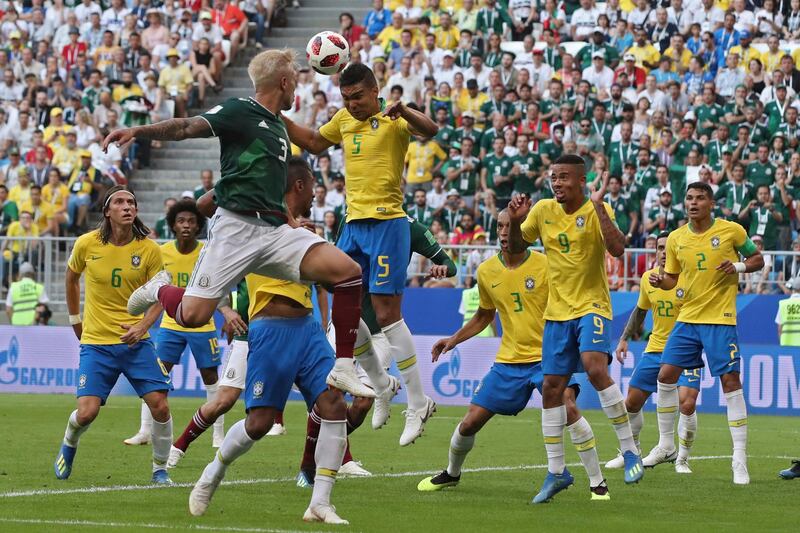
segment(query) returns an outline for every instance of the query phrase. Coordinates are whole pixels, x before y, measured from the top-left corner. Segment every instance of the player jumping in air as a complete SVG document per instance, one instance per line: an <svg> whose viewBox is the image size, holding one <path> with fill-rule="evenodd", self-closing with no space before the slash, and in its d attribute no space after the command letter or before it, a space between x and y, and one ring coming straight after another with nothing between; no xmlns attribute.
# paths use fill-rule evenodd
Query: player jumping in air
<svg viewBox="0 0 800 533"><path fill-rule="evenodd" d="M604 178L600 190L593 190L589 198L585 197L586 180L584 160L578 155L561 155L553 164L551 179L554 199L540 200L530 210L531 200L521 195L513 197L508 209L511 220L509 247L511 253L520 253L540 238L547 254L549 269L549 297L546 310L542 354L542 369L544 373L542 427L548 458L548 473L540 493L533 499L534 503L545 502L575 482L566 467L563 434L567 421L567 413L564 403L564 392L573 373L585 371L591 383L599 393L601 406L615 429L625 462L624 477L626 483L638 482L644 474L642 463L632 435L624 400L620 389L609 376L611 305L605 266L606 251L617 258L624 253L624 235L616 226L610 206L603 201L608 178Z"/></svg>
<svg viewBox="0 0 800 533"><path fill-rule="evenodd" d="M297 385L304 397L309 411L315 407L322 418L316 451L316 475L310 504L302 518L307 521L343 524L349 523L339 517L330 502L330 494L346 448L346 405L341 391L327 388L326 378L335 361L333 349L328 342L321 324L313 318L310 285L273 279L249 273L246 278L250 300L248 341L249 349L245 391L246 419L238 422L231 427L213 461L207 465L189 496L189 510L195 517L205 513L229 466L247 451L270 430L277 412L283 411L293 384ZM310 210L314 179L309 167L303 162L305 173L291 184L293 193L286 196L290 212Z"/></svg>
<svg viewBox="0 0 800 533"><path fill-rule="evenodd" d="M206 389L207 401L212 402L218 391L218 368L221 362L220 352L213 317L203 328L191 329L180 326L169 315L163 315L156 344L157 353L169 373L174 365L179 364L185 348L189 346ZM177 286L185 289L203 246L197 239L197 235L203 230L206 219L199 211L194 201L180 201L170 208L166 216L167 224L177 238L160 246L165 269L169 273ZM144 403L142 407L140 430L132 437L125 440L125 444L133 445L149 443L152 424L152 419L149 408ZM220 417L215 421L212 442L214 447L219 447L224 437L224 418ZM238 319L238 316L229 305L222 305L220 309L227 322Z"/></svg>
<svg viewBox="0 0 800 533"><path fill-rule="evenodd" d="M126 303L131 293L162 270L162 259L159 246L148 238L149 230L139 219L136 197L126 187L116 186L108 190L103 201L103 221L98 229L85 234L76 241L66 269L66 296L70 323L81 344L76 409L70 415L62 445L54 465L56 478L66 479L70 476L80 437L95 419L120 375L124 375L149 408L154 420L152 429L153 461L152 482L162 484L171 484L166 468L172 436L172 424L167 395L172 386L168 373L158 358L148 332L161 312L160 306L152 306L144 316L132 316L127 312ZM80 314L80 276L85 272L84 322Z"/></svg>
<svg viewBox="0 0 800 533"><path fill-rule="evenodd" d="M685 292L683 307L662 354L657 387L657 414L660 437L658 445L648 455L648 462L654 465L668 460L674 453L674 424L679 398L676 384L684 369L703 368L701 355L704 349L711 375L720 377L727 404L727 415L733 443L732 471L734 484L749 484L746 450L747 432L747 410L740 379L741 360L736 329L736 297L738 290L739 274L758 271L765 265L763 258L740 224L712 217L714 204L712 187L702 181L688 185L684 203L690 223L670 233L667 243L665 267L649 275L650 286L670 291L678 285L679 276ZM746 259L740 262L740 254Z"/></svg>
<svg viewBox="0 0 800 533"><path fill-rule="evenodd" d="M451 337L437 341L432 348L432 361L437 361L439 357L484 330L499 314L503 332L501 343L494 364L473 396L468 412L456 428L451 438L448 467L438 475L424 479L418 485L419 491L436 491L459 484L461 468L475 441L475 436L495 414L516 415L524 409L535 389L542 391L543 376L541 367L543 318L549 295L548 260L544 254L526 249L512 254L508 249L509 215L505 209L497 216L497 230L502 252L478 266L477 274L480 306L473 318ZM589 476L592 500L610 500L606 483L602 476L592 428L576 407L575 401L579 387L573 380L564 391L564 401L567 407L567 428Z"/></svg>
<svg viewBox="0 0 800 533"><path fill-rule="evenodd" d="M254 85L255 95L248 98L232 98L198 116L185 119L172 119L149 125L116 130L105 137L104 148L113 142L124 145L138 138L142 139L179 141L184 139L215 136L219 138L221 178L215 185L215 196L219 206L210 224L208 241L199 258L186 289L169 285L169 274L165 271L134 293L128 303L129 312L137 315L159 301L167 314L183 327L198 328L207 324L221 299L249 272L290 281L307 280L326 284L334 288L332 319L342 333L337 340L337 362L328 380L329 384L358 396L374 396L373 392L362 384L354 371L353 352L360 314L361 270L358 264L315 234L298 227L287 211L284 199L290 143L280 112L293 106L297 75L294 52L285 49L264 51L252 59L248 67L248 73Z"/></svg>
<svg viewBox="0 0 800 533"><path fill-rule="evenodd" d="M616 348L616 359L623 365L628 353L628 341L642 326L649 308L652 312L653 328L646 347L634 370L627 393L626 403L634 439L639 450L639 436L644 422L642 409L647 399L657 390L657 379L662 353L668 337L673 328L685 296L685 289L680 286L668 291L651 287L649 283L650 274L665 266L666 258L666 244L669 233L663 232L657 236L656 253L656 267L644 273L641 278L638 302L630 316ZM674 460L677 473L692 473L687 461L697 432L696 401L700 390L701 368L684 371L678 382L681 414L678 426L680 448L669 460ZM606 464L606 468L622 468L625 462L621 454ZM644 467L653 466L648 464L648 458L643 458Z"/></svg>
<svg viewBox="0 0 800 533"><path fill-rule="evenodd" d="M435 403L423 392L412 336L401 315L401 301L406 279L409 244L409 233L403 209L402 177L405 157L411 135L420 138L431 138L437 133L438 127L429 117L398 102L387 105L379 97L379 88L373 72L364 64L352 64L341 73L339 82L345 108L339 110L330 121L318 130L309 129L284 118L289 136L296 145L314 154L319 154L335 144L341 144L344 152L348 213L336 246L360 263L378 322L391 347L391 351L403 378L408 398L405 427L400 439L400 446L410 445L421 435L426 421L435 412ZM385 372L368 375L378 395L391 395L391 382ZM334 322L339 343L340 326ZM364 365L368 374L374 365Z"/></svg>

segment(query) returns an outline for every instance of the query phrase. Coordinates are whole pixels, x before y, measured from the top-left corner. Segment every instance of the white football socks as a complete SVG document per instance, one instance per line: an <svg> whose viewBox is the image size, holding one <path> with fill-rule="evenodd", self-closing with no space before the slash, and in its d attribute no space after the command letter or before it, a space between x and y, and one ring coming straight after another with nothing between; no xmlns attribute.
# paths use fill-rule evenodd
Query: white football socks
<svg viewBox="0 0 800 533"><path fill-rule="evenodd" d="M150 437L152 431L153 419L150 409L146 403L143 401L141 402L140 423L140 428L138 433L149 436Z"/></svg>
<svg viewBox="0 0 800 533"><path fill-rule="evenodd" d="M681 413L679 418L678 427L679 447L677 461L687 461L696 436L697 428L697 415L695 411L692 414L687 416Z"/></svg>
<svg viewBox="0 0 800 533"><path fill-rule="evenodd" d="M232 426L227 433L221 446L215 455L214 460L206 466L202 474L201 479L206 482L223 479L228 466L252 447L255 441L249 437L245 429L245 420L243 419Z"/></svg>
<svg viewBox="0 0 800 533"><path fill-rule="evenodd" d="M733 460L746 464L747 426L747 411L743 391L744 390L740 389L732 392L725 393L725 397L727 402L727 416L731 435L733 443Z"/></svg>
<svg viewBox="0 0 800 533"><path fill-rule="evenodd" d="M408 407L412 410L417 411L426 407L427 403L426 397L423 389L412 335L403 319L382 329L391 348L391 352L403 379L407 396Z"/></svg>
<svg viewBox="0 0 800 533"><path fill-rule="evenodd" d="M590 487L595 487L602 483L603 479L598 456L595 439L591 426L585 418L581 417L580 419L571 425L567 426L571 437L572 442L578 452L580 458L589 478L590 483Z"/></svg>
<svg viewBox="0 0 800 533"><path fill-rule="evenodd" d="M676 383L668 384L659 381L657 385L658 396L657 399L657 415L659 431L659 441L658 445L662 450L670 452L675 449L674 436L675 417L678 410L679 397Z"/></svg>
<svg viewBox="0 0 800 533"><path fill-rule="evenodd" d="M598 391L600 402L604 412L611 422L615 430L619 443L620 449L623 453L629 451L638 455L639 451L635 444L628 415L620 389L617 384L614 383L606 389Z"/></svg>
<svg viewBox="0 0 800 533"><path fill-rule="evenodd" d="M336 476L341 466L346 447L347 435L346 420L330 420L322 419L314 456L316 464L316 472L310 506L325 506L330 505L330 496L336 480Z"/></svg>
<svg viewBox="0 0 800 533"><path fill-rule="evenodd" d="M354 351L355 359L368 375L376 393L381 394L387 391L390 385L390 381L386 372L377 356L373 347L371 335L368 327L362 318L360 321Z"/></svg>
<svg viewBox="0 0 800 533"><path fill-rule="evenodd" d="M475 439L475 435L467 436L463 436L460 432L460 423L455 429L451 438L448 456L449 461L448 463L447 472L450 476L457 477L461 475L461 468L468 454L474 446Z"/></svg>
<svg viewBox="0 0 800 533"><path fill-rule="evenodd" d="M567 419L566 407L562 405L554 408L542 408L542 430L548 461L548 472L555 474L562 474L565 468L565 450L563 440L563 434Z"/></svg>
<svg viewBox="0 0 800 533"><path fill-rule="evenodd" d="M77 421L77 409L70 414L63 441L66 445L73 448L77 448L81 435L88 430L90 423L83 426L79 425Z"/></svg>
<svg viewBox="0 0 800 533"><path fill-rule="evenodd" d="M213 434L216 436L224 436L224 414L221 414L213 424ZM206 390L207 402L213 401L217 394L219 387L218 383L213 383L215 384L205 385Z"/></svg>
<svg viewBox="0 0 800 533"><path fill-rule="evenodd" d="M173 433L173 422L171 417L165 422L159 422L153 419L152 426L152 437L153 471L165 469L171 448Z"/></svg>
<svg viewBox="0 0 800 533"><path fill-rule="evenodd" d="M641 410L637 412L628 412L630 423L633 440L637 450L641 450L640 441L640 435L644 422L644 418L643 413Z"/></svg>

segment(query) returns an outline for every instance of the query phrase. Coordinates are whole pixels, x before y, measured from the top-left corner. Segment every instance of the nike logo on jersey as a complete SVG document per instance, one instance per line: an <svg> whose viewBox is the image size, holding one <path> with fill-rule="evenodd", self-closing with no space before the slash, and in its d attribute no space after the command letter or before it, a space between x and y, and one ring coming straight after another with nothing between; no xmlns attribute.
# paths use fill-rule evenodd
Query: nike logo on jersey
<svg viewBox="0 0 800 533"><path fill-rule="evenodd" d="M269 129L269 127L265 121L263 119L260 123L259 121L258 127L264 128L265 129Z"/></svg>
<svg viewBox="0 0 800 533"><path fill-rule="evenodd" d="M501 284L503 283L501 282L496 284L493 283L491 286L493 288L495 288Z"/></svg>
<svg viewBox="0 0 800 533"><path fill-rule="evenodd" d="M88 258L88 259L94 261L98 260L102 258L102 256L95 256L93 255Z"/></svg>
<svg viewBox="0 0 800 533"><path fill-rule="evenodd" d="M547 220L545 220L544 223L547 224L551 224L551 221Z"/></svg>
<svg viewBox="0 0 800 533"><path fill-rule="evenodd" d="M593 344L601 343L605 341L602 339L594 339L592 340Z"/></svg>

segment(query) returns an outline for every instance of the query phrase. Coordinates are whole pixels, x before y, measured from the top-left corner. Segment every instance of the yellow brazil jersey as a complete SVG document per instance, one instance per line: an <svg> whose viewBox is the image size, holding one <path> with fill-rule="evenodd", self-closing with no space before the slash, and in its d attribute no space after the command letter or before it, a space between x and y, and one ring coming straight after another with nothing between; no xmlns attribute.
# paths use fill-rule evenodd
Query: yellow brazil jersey
<svg viewBox="0 0 800 533"><path fill-rule="evenodd" d="M480 92L473 99L466 89L458 99L458 107L463 112L468 111L472 112L476 120L476 124L483 124L484 120L481 120L480 108L484 105L483 104L489 101L489 97L486 93Z"/></svg>
<svg viewBox="0 0 800 533"><path fill-rule="evenodd" d="M496 309L500 317L503 333L495 362L506 363L527 363L541 361L544 323L543 315L548 301L548 261L544 254L531 250L523 263L514 269L506 268L500 254L487 260L478 267L477 273L480 307L486 309Z"/></svg>
<svg viewBox="0 0 800 533"><path fill-rule="evenodd" d="M251 318L267 306L274 296L279 295L289 298L299 303L308 309L312 309L313 305L311 299L311 287L304 284L271 278L255 274L248 274L245 278L250 301L247 315Z"/></svg>
<svg viewBox="0 0 800 533"><path fill-rule="evenodd" d="M741 45L737 45L730 48L729 54L737 53L740 59L739 65L742 65L746 73L750 73L750 61L757 58L764 66L765 60L764 56L753 46L749 46L745 51Z"/></svg>
<svg viewBox="0 0 800 533"><path fill-rule="evenodd" d="M612 315L609 289L605 266L606 250L598 219L592 202L587 198L585 202L575 213L567 214L559 203L553 199L539 200L533 207L521 227L523 236L527 242L533 243L540 238L547 253L551 280L557 280L557 284L551 282L549 300L545 316L547 320L564 321L580 318L592 312L610 320ZM603 204L610 218L614 220L613 212L608 203Z"/></svg>
<svg viewBox="0 0 800 533"><path fill-rule="evenodd" d="M22 204L30 201L30 185L24 187L19 184L12 186L9 191L8 196L8 200L17 203L18 206Z"/></svg>
<svg viewBox="0 0 800 533"><path fill-rule="evenodd" d="M441 27L434 32L436 41L436 46L443 49L450 50L454 50L458 45L460 37L460 32L455 26L451 26L449 30L445 30Z"/></svg>
<svg viewBox="0 0 800 533"><path fill-rule="evenodd" d="M667 339L673 328L683 302L685 291L681 284L682 279L679 279L678 285L670 291L652 287L648 277L658 269L651 269L644 273L641 280L637 307L643 310L650 310L652 313L653 327L644 353L659 353L663 352Z"/></svg>
<svg viewBox="0 0 800 533"><path fill-rule="evenodd" d="M58 211L66 209L69 196L69 189L66 184L60 183L54 187L48 183L42 187L42 200L52 205L56 211Z"/></svg>
<svg viewBox="0 0 800 533"><path fill-rule="evenodd" d="M85 292L82 343L103 345L120 344L120 336L125 333L120 324L132 324L139 320L141 316L133 317L127 313L127 301L134 290L141 286L162 269L161 252L158 243L149 239L134 240L125 246L101 243L98 229L78 237L67 265L73 272L85 274L84 285Z"/></svg>
<svg viewBox="0 0 800 533"><path fill-rule="evenodd" d="M331 120L320 128L320 134L329 141L336 144L341 143L344 153L347 196L347 221L365 219L391 219L404 217L402 182L405 158L410 140L408 122L402 118L394 120L382 115L382 111L364 121L358 121L343 107L334 116Z"/></svg>
<svg viewBox="0 0 800 533"><path fill-rule="evenodd" d="M33 206L32 201L28 200L20 205L19 212L27 211L33 214L34 222L38 227L40 231L40 234L48 229L49 222L55 215L55 210L53 206L43 200L38 206Z"/></svg>
<svg viewBox="0 0 800 533"><path fill-rule="evenodd" d="M671 71L675 72L688 69L690 61L693 56L690 50L684 48L678 58L678 52L671 47L668 47L660 57L668 57L672 58Z"/></svg>
<svg viewBox="0 0 800 533"><path fill-rule="evenodd" d="M632 54L636 59L636 66L650 70L644 64L645 61L652 64L657 65L661 55L655 47L651 44L647 43L642 47L635 45L626 50L624 54Z"/></svg>
<svg viewBox="0 0 800 533"><path fill-rule="evenodd" d="M6 236L8 239L6 240L12 252L19 254L25 254L34 242L27 240L22 240L10 239L13 237L38 237L40 233L38 225L32 224L29 230L26 230L19 221L15 221L8 225Z"/></svg>
<svg viewBox="0 0 800 533"><path fill-rule="evenodd" d="M54 151L56 146L66 147L66 139L65 134L73 129L72 125L64 124L59 127L53 126L49 126L44 129L43 137L45 142L50 143L51 147Z"/></svg>
<svg viewBox="0 0 800 533"><path fill-rule="evenodd" d="M431 140L424 143L417 141L410 144L405 159L408 164L408 168L406 178L407 183L425 183L432 180L432 171L435 166L436 160L443 161L447 159L447 155L442 149L437 142Z"/></svg>
<svg viewBox="0 0 800 533"><path fill-rule="evenodd" d="M161 252L164 268L171 274L174 285L181 288L186 288L200 253L203 247L203 243L198 242L196 248L191 252L187 254L183 254L177 249L176 241L171 241L161 245ZM159 327L171 330L193 332L208 332L217 330L216 329L213 317L206 325L199 328L185 328L177 324L174 319L164 313Z"/></svg>
<svg viewBox="0 0 800 533"><path fill-rule="evenodd" d="M739 259L738 250L743 248L749 240L743 227L737 223L716 218L710 228L701 234L693 233L689 223L670 233L667 243L667 257L665 271L671 274L681 274L682 283L685 290L684 301L679 318L680 322L704 324L736 325L736 297L738 290L739 275L730 275L716 269L725 259L736 263Z"/></svg>

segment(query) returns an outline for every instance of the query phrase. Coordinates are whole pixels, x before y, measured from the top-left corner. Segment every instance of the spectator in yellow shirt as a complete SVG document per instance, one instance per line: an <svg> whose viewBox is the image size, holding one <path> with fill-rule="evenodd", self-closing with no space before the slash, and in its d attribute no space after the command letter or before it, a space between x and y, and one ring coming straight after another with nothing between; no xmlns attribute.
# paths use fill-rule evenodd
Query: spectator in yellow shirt
<svg viewBox="0 0 800 533"><path fill-rule="evenodd" d="M191 93L193 81L193 77L189 65L186 63L179 64L180 55L176 49L172 48L167 53L166 57L169 64L161 72L159 76L158 84L175 103L175 117L184 118L187 116L187 106Z"/></svg>
<svg viewBox="0 0 800 533"><path fill-rule="evenodd" d="M430 139L416 140L409 145L405 158L407 190L412 191L421 187L426 190L430 190L433 174L439 171L439 170L446 160L447 156L438 143Z"/></svg>
<svg viewBox="0 0 800 533"><path fill-rule="evenodd" d="M110 30L106 30L103 34L101 45L97 46L92 56L94 61L94 68L98 69L100 72L104 72L106 68L114 62L113 57L115 51L118 47L114 46L114 33Z"/></svg>
<svg viewBox="0 0 800 533"><path fill-rule="evenodd" d="M477 80L473 78L466 81L466 92L458 100L458 106L462 113L468 111L472 113L474 117L481 117L480 109L485 103L489 101L489 96L485 93L479 91ZM481 119L477 123L480 129L482 128L485 121Z"/></svg>
<svg viewBox="0 0 800 533"><path fill-rule="evenodd" d="M662 57L668 57L672 58L672 71L681 74L685 73L689 69L689 64L693 56L690 50L684 47L684 39L680 34L676 34L671 37L671 46L666 49L662 55Z"/></svg>
<svg viewBox="0 0 800 533"><path fill-rule="evenodd" d="M32 185L30 192L30 200L21 204L20 210L24 212L28 212L32 213L34 225L38 226L39 235L58 235L58 226L55 217L52 205L43 201L42 196L42 188L38 185Z"/></svg>
<svg viewBox="0 0 800 533"><path fill-rule="evenodd" d="M31 212L27 211L20 211L19 220L10 224L6 236L9 238L5 240L4 245L3 257L7 260L16 259L21 256L23 260L29 260L30 254L35 252L38 248L39 242L13 238L26 237L39 237L39 228L33 222L33 216Z"/></svg>
<svg viewBox="0 0 800 533"><path fill-rule="evenodd" d="M51 145L51 147L55 152L56 146L62 146L66 145L66 134L74 128L63 121L63 110L59 107L53 107L50 112L50 125L45 128L43 142L47 145Z"/></svg>
<svg viewBox="0 0 800 533"><path fill-rule="evenodd" d="M452 23L452 18L450 14L445 12L440 15L440 26L434 33L436 40L436 46L444 50L454 50L458 45L460 37L460 31Z"/></svg>
<svg viewBox="0 0 800 533"><path fill-rule="evenodd" d="M54 217L58 225L64 225L69 223L68 210L68 202L70 193L67 185L61 181L61 174L57 168L51 168L48 175L48 182L42 189L42 195L43 201L51 205L53 209Z"/></svg>
<svg viewBox="0 0 800 533"><path fill-rule="evenodd" d="M636 38L635 44L625 51L625 54L632 54L635 58L636 62L636 66L650 70L658 69L658 64L660 57L658 50L648 41L646 30L642 28L636 30L635 36Z"/></svg>
<svg viewBox="0 0 800 533"><path fill-rule="evenodd" d="M757 59L761 61L762 65L765 63L765 58L758 50L751 46L752 36L749 31L742 31L740 34L740 44L730 48L729 53L738 53L740 58L740 63L744 68L746 73L750 74L750 61L753 59Z"/></svg>
<svg viewBox="0 0 800 533"><path fill-rule="evenodd" d="M101 188L103 183L100 183L100 174L96 169L91 166L92 156L88 150L84 150L80 152L81 162L80 166L73 171L68 183L70 194L68 202L68 213L73 229L85 229L85 224L89 207L91 204L91 195L96 186Z"/></svg>
<svg viewBox="0 0 800 533"><path fill-rule="evenodd" d="M54 154L51 164L60 170L62 175L69 175L80 163L80 151L77 146L77 133L73 130L66 133L66 144L63 146L54 146Z"/></svg>
<svg viewBox="0 0 800 533"><path fill-rule="evenodd" d="M31 188L30 178L27 167L21 167L18 172L17 179L17 184L10 188L8 199L14 202L19 206L20 206L30 200Z"/></svg>
<svg viewBox="0 0 800 533"><path fill-rule="evenodd" d="M386 26L378 35L376 39L380 45L387 53L390 52L395 45L392 42L399 44L401 39L401 35L403 28L404 18L402 14L398 12L394 12L392 15L392 21L390 26Z"/></svg>

